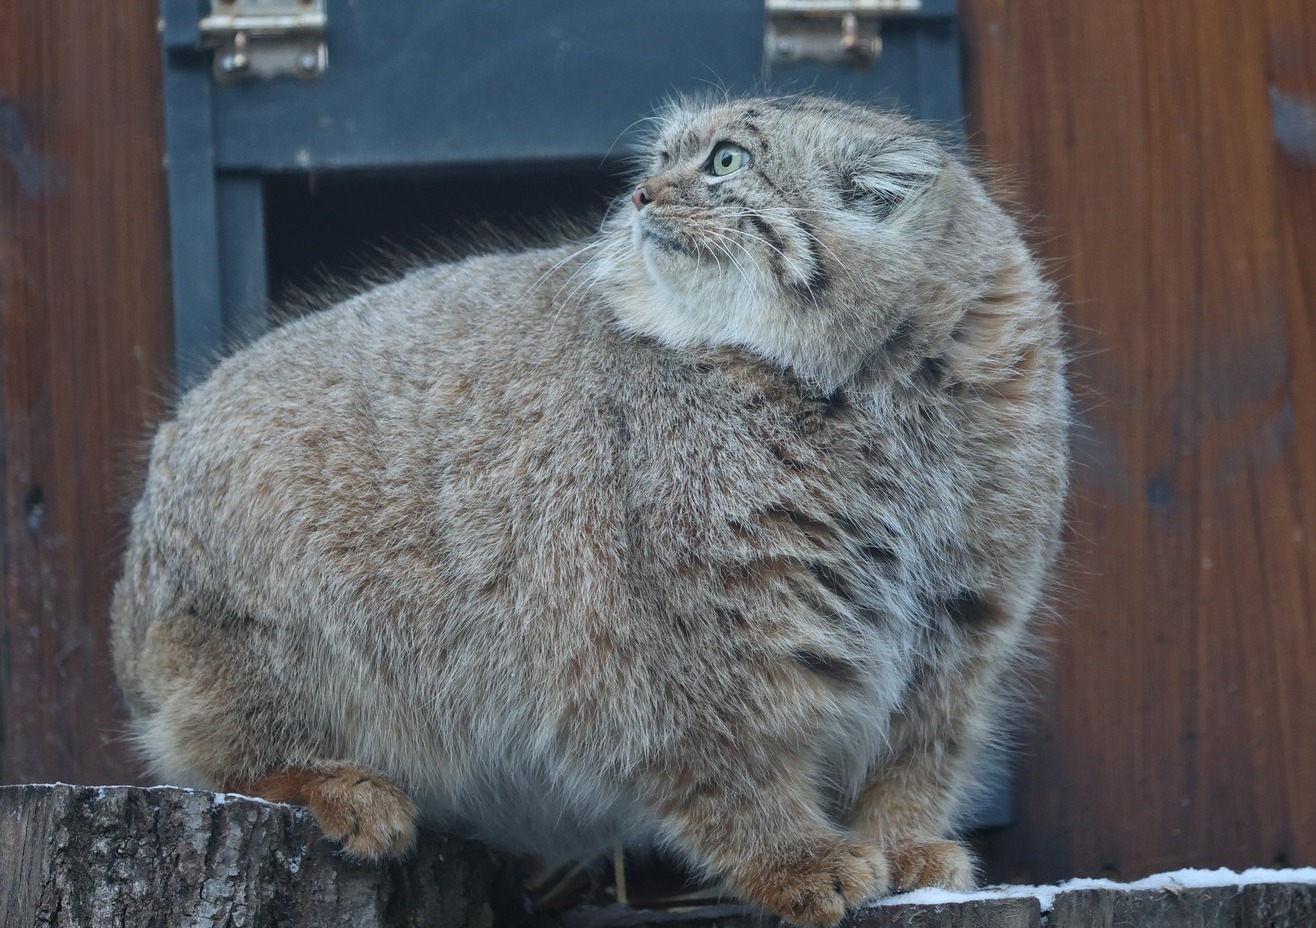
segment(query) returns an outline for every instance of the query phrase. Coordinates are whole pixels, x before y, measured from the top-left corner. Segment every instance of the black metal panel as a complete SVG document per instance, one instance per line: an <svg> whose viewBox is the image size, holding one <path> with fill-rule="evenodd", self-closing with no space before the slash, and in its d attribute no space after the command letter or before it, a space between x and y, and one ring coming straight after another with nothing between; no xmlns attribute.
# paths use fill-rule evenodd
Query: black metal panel
<svg viewBox="0 0 1316 928"><path fill-rule="evenodd" d="M924 117L953 123L960 114L958 76L953 47L952 0L929 1L920 15L884 24L885 50L873 68L794 66L766 73L763 60L764 12L762 0L562 0L548 5L536 0L414 3L329 0L329 70L316 83L251 81L214 88L216 166L221 169L285 171L361 168L410 168L467 163L599 159L616 144L623 130L673 94L809 89L902 105ZM193 0L165 0L167 35L188 35L174 20L194 16Z"/></svg>
<svg viewBox="0 0 1316 928"><path fill-rule="evenodd" d="M165 68L166 125L172 283L174 303L175 379L180 386L192 383L212 362L222 343L224 333L220 273L220 257L210 103L210 79L207 71L193 68Z"/></svg>
<svg viewBox="0 0 1316 928"><path fill-rule="evenodd" d="M217 187L217 200L224 329L231 339L239 341L261 333L267 326L269 294L266 266L266 250L263 183L259 174L243 175L220 175Z"/></svg>

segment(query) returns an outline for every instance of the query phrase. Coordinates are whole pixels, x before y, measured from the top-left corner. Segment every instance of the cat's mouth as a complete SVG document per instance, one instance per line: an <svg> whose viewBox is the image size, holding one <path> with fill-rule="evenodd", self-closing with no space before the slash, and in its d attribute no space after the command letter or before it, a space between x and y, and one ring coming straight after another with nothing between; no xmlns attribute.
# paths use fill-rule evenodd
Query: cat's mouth
<svg viewBox="0 0 1316 928"><path fill-rule="evenodd" d="M669 233L648 228L641 228L641 234L642 240L655 246L665 251L674 251L685 252L689 250L681 241Z"/></svg>
<svg viewBox="0 0 1316 928"><path fill-rule="evenodd" d="M675 234L658 226L652 220L646 221L646 217L642 217L638 224L641 242L645 244L651 244L662 251L669 252L690 253L691 248Z"/></svg>

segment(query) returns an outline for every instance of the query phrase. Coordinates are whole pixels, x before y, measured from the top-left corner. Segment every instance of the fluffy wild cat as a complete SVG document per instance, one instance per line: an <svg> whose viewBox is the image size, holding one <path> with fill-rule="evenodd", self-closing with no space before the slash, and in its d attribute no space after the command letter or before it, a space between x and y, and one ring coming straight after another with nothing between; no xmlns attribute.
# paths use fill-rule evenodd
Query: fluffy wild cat
<svg viewBox="0 0 1316 928"><path fill-rule="evenodd" d="M968 887L972 858L952 837L975 758L991 743L1058 545L1067 470L1064 358L1057 307L1017 229L968 171L914 122L822 98L675 104L660 120L643 182L585 246L492 255L429 268L282 327L222 363L158 431L113 607L115 664L145 752L159 773L309 806L326 834L363 858L406 852L418 817L548 861L590 857L612 845L671 848L757 906L806 926L828 926L868 897L928 884Z"/></svg>

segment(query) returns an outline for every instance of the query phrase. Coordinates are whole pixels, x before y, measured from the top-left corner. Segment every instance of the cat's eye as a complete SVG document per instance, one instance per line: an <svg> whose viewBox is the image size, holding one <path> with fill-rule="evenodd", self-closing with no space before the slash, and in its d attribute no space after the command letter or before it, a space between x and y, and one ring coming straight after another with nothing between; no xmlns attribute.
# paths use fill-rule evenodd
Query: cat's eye
<svg viewBox="0 0 1316 928"><path fill-rule="evenodd" d="M711 155L709 168L714 176L725 176L736 172L747 166L749 162L749 153L740 146L730 142L722 142L715 147Z"/></svg>

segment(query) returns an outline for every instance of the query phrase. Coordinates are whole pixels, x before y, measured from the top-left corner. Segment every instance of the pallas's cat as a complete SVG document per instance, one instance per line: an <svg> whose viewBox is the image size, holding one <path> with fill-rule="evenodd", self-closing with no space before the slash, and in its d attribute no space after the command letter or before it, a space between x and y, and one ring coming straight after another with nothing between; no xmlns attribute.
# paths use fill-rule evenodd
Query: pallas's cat
<svg viewBox="0 0 1316 928"><path fill-rule="evenodd" d="M548 861L589 857L613 845L671 848L753 904L804 925L827 926L869 896L930 883L962 888L973 881L971 857L952 837L976 757L993 743L1058 544L1066 482L1067 399L1058 309L1016 227L965 168L914 122L824 98L677 103L660 118L641 182L589 242L433 266L281 327L223 362L158 431L113 606L115 664L145 753L160 774L308 805L326 833L364 857L406 852L418 817Z"/></svg>

